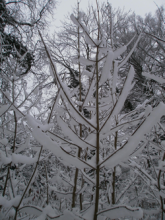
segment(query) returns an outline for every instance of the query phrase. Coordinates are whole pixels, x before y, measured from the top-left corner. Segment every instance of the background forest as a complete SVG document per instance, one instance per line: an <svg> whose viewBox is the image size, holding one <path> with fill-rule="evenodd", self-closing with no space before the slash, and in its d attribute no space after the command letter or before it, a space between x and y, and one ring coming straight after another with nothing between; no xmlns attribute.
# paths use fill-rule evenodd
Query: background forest
<svg viewBox="0 0 165 220"><path fill-rule="evenodd" d="M165 11L164 7L159 7L154 15L148 14L143 18L135 14L128 13L118 9L113 9L113 5L107 2L100 4L96 1L96 6L88 6L87 11L82 11L79 3L62 24L62 28L51 35L47 34L49 23L48 19L52 14L56 4L56 0L32 0L16 1L0 0L0 171L0 219L28 219L91 220L148 219L163 220L165 216L165 105Z"/></svg>

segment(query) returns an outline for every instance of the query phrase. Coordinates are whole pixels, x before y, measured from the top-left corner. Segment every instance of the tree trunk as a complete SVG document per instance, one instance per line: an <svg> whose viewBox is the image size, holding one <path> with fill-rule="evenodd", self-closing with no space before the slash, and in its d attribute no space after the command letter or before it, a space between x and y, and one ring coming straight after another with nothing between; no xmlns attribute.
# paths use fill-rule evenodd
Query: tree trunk
<svg viewBox="0 0 165 220"><path fill-rule="evenodd" d="M75 206L76 194L77 185L78 175L78 168L76 168L74 181L74 185L72 197L72 208L76 207ZM78 157L80 157L81 150L79 147L78 152Z"/></svg>
<svg viewBox="0 0 165 220"><path fill-rule="evenodd" d="M96 121L97 125L96 136L96 186L95 203L94 220L97 220L97 215L99 204L99 170L100 172L99 163L99 78L98 61L98 48L97 46L96 63Z"/></svg>

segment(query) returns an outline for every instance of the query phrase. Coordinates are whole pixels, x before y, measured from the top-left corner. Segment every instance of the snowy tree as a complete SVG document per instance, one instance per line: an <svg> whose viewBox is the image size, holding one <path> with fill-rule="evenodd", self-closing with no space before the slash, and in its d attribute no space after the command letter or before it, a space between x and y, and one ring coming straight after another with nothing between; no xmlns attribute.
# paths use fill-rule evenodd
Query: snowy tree
<svg viewBox="0 0 165 220"><path fill-rule="evenodd" d="M113 210L116 208L123 210L129 210L126 215L135 216L141 218L141 210L136 208L131 215L132 209L121 205L109 209L101 210L100 203L103 195L100 189L101 177L106 173L103 169L108 168L115 169L113 168L126 162L128 158L135 155L137 150L141 151L144 147L146 143L145 136L155 124L159 121L163 114L164 104L160 103L153 111L151 106L146 102L139 106L134 111L122 116L120 113L127 96L134 85L132 82L135 74L133 67L130 67L128 75L124 83L123 88L120 94L116 94L116 88L117 82L120 78L117 74L119 69L126 63L134 49L140 39L139 35L136 42L129 54L121 61L117 61L117 59L126 49L126 45L117 50L113 51L113 49L106 47L104 39L100 37L101 30L98 24L98 38L96 39L91 38L87 29L81 22L81 18L77 19L72 15L71 16L72 21L83 31L83 34L87 43L92 46L93 57L88 59L78 54L74 61L78 66L80 63L82 70L82 75L86 75L82 81L84 80L84 92L82 100L80 101L77 95L77 91L68 89L63 81L61 81L51 57L50 53L43 40L43 42L49 58L52 72L54 75L58 90L58 97L60 100L60 106L58 102L57 113L57 121L64 134L62 139L63 141L58 148L59 152L57 154L69 164L79 168L80 170L92 168L94 171L91 178L83 171L81 171L85 179L86 179L96 186L93 202L87 212L81 215L85 218L96 219L99 214L106 213L113 218L121 217L121 213ZM66 143L65 142L71 145L76 144L78 148L85 149L88 156L90 149L95 151L94 156L87 160L83 160L71 151L68 151L61 145ZM112 152L106 152L106 156L101 156L105 149L104 148L104 144L108 136L115 143L108 149ZM87 108L91 113L91 119L86 118L83 113L79 110L79 106ZM84 136L80 136L78 127L80 124L87 128ZM38 141L44 145L41 139L42 135L37 132L33 134ZM59 139L57 139L55 134L48 132L48 136L59 143ZM116 135L123 138L122 145L118 145ZM107 97L102 97L102 89L107 88ZM91 67L91 71L86 70L85 68L90 65ZM160 111L159 116L155 117L157 115L156 111ZM122 137L124 132L128 136L126 137ZM104 98L108 98L108 101L104 102ZM67 137L71 140L69 141L64 139ZM43 141L48 137L46 135L43 139ZM141 111L140 115L136 114ZM108 80L108 84L104 85ZM52 144L50 141L50 149ZM30 118L28 123L31 123ZM133 132L130 132L130 127Z"/></svg>
<svg viewBox="0 0 165 220"><path fill-rule="evenodd" d="M146 67L152 66L153 70L152 73L159 74L159 71L163 72L163 65L158 66L158 63L154 63L154 54L163 54L161 47L155 48L155 41L150 39L146 34L147 22L151 16L147 15L145 19L139 17L134 15L128 15L127 13L123 13L119 10L113 11L108 3L102 6L100 15L101 23L100 25L104 31L105 43L110 46L113 45L113 51L123 45L123 43L127 44L129 39L141 31L143 32L142 40L138 42L136 49L135 49L125 65L119 69L118 74L124 79L130 64L134 66L136 74L134 79L138 79L134 87L129 93L122 109L122 113L127 113L131 110L134 110L138 105L143 103L148 97L148 103L153 107L157 106L159 102L164 99L161 86L152 81L147 81L148 77L142 77L142 74L148 74L144 73L150 69ZM55 33L55 37L53 40L49 40L49 47L51 51L53 61L59 64L61 68L58 73L62 75L66 75L67 83L71 89L71 84L78 87L78 75L79 69L74 64L75 59L73 59L78 52L78 42L80 42L81 48L81 54L87 58L91 57L91 45L84 41L85 37L73 25L64 21L63 28L59 33ZM121 198L128 195L128 191L130 190L134 191L133 184L138 185L139 179L138 174L130 181L132 173L127 172L128 177L121 178L124 175L117 175L117 177L113 171L113 190L115 193L111 192L111 195L113 203L118 203ZM81 12L81 20L87 27L89 32L94 36L94 31L97 27L97 22L95 22L95 16L91 13L95 10L89 7L86 14ZM136 36L127 47L126 51L117 58L120 62L131 50L136 41ZM129 197L131 203L139 204L143 207L143 201L146 195L143 193L144 196L140 202L137 194L134 199L130 198L130 194ZM118 83L116 91L120 92L123 84ZM160 25L152 25L152 21L150 25L150 30L155 29ZM163 78L158 78L158 81L163 83ZM158 19L152 19L159 24ZM119 143L121 139L119 136L118 140ZM111 29L112 25L111 25L113 21L113 29ZM159 28L160 32L164 30ZM86 69L90 70L88 65ZM78 39L79 33L81 37ZM156 60L160 60L159 56ZM103 89L101 93L105 93ZM123 192L120 194L121 188ZM104 182L107 182L106 177ZM158 39L162 41L163 43L163 39ZM69 80L69 73L71 78ZM126 189L124 192L123 187ZM153 75L151 76L157 78ZM85 112L87 112L84 107ZM149 161L151 158L148 158ZM145 156L143 155L139 157Z"/></svg>
<svg viewBox="0 0 165 220"><path fill-rule="evenodd" d="M165 110L165 106L161 101L154 109L149 104L151 100L146 100L132 111L123 114L122 109L127 98L136 83L134 79L135 73L133 66L129 65L129 69L125 67L129 59L143 35L141 33L120 47L114 48L111 35L110 44L105 37L105 30L101 20L98 6L97 17L94 13L95 30L90 33L83 20L83 15L79 12L77 19L72 13L71 18L74 25L74 32L78 37L77 52L72 57L73 70L77 70L77 86L69 85L68 72L60 69L60 63L54 63L52 55L41 34L40 36L47 55L50 67L50 76L45 75L40 78L33 76L34 83L28 87L26 76L14 75L4 79L9 81L10 91L6 92L2 87L1 92L5 100L0 109L1 121L1 132L0 149L2 173L1 180L2 193L0 197L1 213L1 219L11 218L18 219L26 218L35 219L95 219L142 218L145 205L141 205L145 195L159 201L156 205L157 210L163 209L164 188L163 183L163 161L161 162L159 157L164 153L163 146L164 142L160 144L160 138L164 133L162 119ZM154 168L147 167L146 163L153 163L152 154L154 145L159 149L155 163L151 164ZM88 46L90 53L84 53L81 49L82 41ZM122 171L128 167L131 169L129 180ZM132 46L131 50L127 53L127 46ZM137 189L133 195L134 182ZM142 152L142 159L138 156ZM138 182L143 179L142 185ZM146 76L151 78L150 73ZM160 170L157 175L156 169ZM131 189L131 196L128 195ZM141 194L137 196L141 189ZM149 214L144 212L144 216ZM116 181L117 177L121 180Z"/></svg>

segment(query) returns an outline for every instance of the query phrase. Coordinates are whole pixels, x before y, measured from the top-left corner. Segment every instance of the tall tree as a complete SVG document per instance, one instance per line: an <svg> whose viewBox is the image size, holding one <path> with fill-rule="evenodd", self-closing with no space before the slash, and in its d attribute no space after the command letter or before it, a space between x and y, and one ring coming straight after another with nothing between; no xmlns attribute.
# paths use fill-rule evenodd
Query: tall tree
<svg viewBox="0 0 165 220"><path fill-rule="evenodd" d="M140 218L142 217L142 211L138 208L134 209L120 204L116 206L101 210L100 205L100 200L102 200L103 192L101 189L101 176L106 175L105 168L113 168L119 164L123 164L128 158L136 154L136 150L141 150L146 146L145 134L149 132L152 127L159 121L163 113L165 107L163 103L153 110L151 106L146 106L146 102L142 105L137 107L134 111L122 116L120 112L127 97L130 91L133 87L132 81L135 73L133 67L131 67L120 94L116 93L117 79L123 83L122 76L118 77L118 69L122 67L126 63L133 52L141 36L138 36L134 46L131 51L123 59L119 58L126 50L128 45L123 46L116 50L113 50L112 45L108 47L106 44L105 39L102 34L98 11L97 28L97 39L93 39L90 35L87 28L85 27L80 18L78 19L71 15L72 22L81 29L86 43L91 46L91 57L87 57L76 55L74 61L75 64L81 64L83 70L81 74L86 75L83 80L90 83L85 85L82 103L79 99L75 90L69 91L64 84L65 80L61 81L48 49L43 41L57 85L59 99L61 96L61 110L57 108L57 121L65 136L58 136L49 131L48 134L53 140L58 142L60 137L62 141L57 148L57 154L65 160L65 163L71 164L82 170L86 170L92 168L92 179L86 172L81 171L88 181L95 185L95 194L93 204L82 214L83 218L97 219L97 216L102 214L117 218L122 217L120 210L124 210L125 215ZM94 156L88 160L84 160L74 155L72 151L65 150L64 143L77 146L79 148L86 149L87 154L90 153L90 149L94 151ZM114 144L110 144L109 151L102 158L102 153L104 150L104 145L101 144L108 138L114 139ZM75 105L80 106L88 109L93 116L90 121L83 115ZM80 123L90 130L87 131L85 137L78 135L76 127ZM45 135L41 141L42 134L39 130L33 133L38 141L43 144L46 137ZM123 137L123 144L118 146L117 138L122 139L122 133L127 134L127 138ZM47 139L47 146L49 149L54 150L53 143ZM156 117L154 121L150 121L156 111L160 111L160 115ZM112 197L112 204L115 203L114 191ZM104 98L106 95L109 103L105 104ZM138 116L138 112L144 109L146 110ZM92 71L87 70L87 66L91 66ZM107 88L107 94L101 91ZM32 118L29 118L29 123L31 123ZM130 126L133 132L130 133ZM65 139L66 135L70 140ZM133 116L135 112L136 116ZM110 150L112 146L112 151Z"/></svg>

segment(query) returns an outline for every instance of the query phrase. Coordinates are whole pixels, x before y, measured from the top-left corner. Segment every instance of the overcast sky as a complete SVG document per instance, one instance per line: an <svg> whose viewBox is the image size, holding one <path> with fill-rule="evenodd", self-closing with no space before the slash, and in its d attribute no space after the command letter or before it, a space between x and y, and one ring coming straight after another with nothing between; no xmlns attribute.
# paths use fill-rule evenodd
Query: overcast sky
<svg viewBox="0 0 165 220"><path fill-rule="evenodd" d="M113 8L117 8L119 7L123 9L124 7L125 11L127 11L132 10L130 11L134 12L139 15L144 16L145 14L150 12L153 13L157 8L156 4L159 6L164 5L165 8L165 0L109 0ZM60 20L63 20L64 16L70 12L72 12L72 7L76 5L77 4L77 0L58 0L58 3L55 12L54 19L55 19L53 23L57 25L58 27L60 24ZM88 2L94 5L96 1L94 0L79 0L80 4L80 11L81 9L85 10L87 8L88 4ZM98 0L99 3L106 2L108 1L106 0Z"/></svg>

